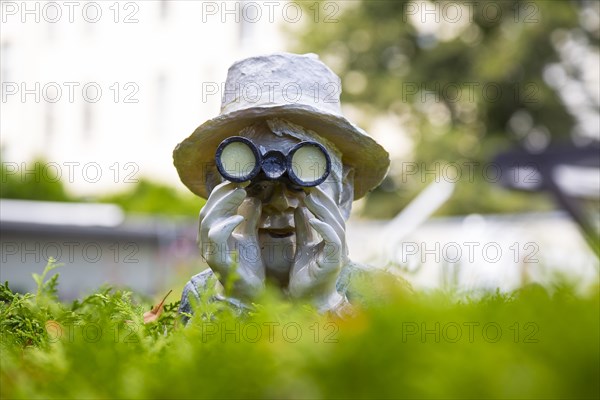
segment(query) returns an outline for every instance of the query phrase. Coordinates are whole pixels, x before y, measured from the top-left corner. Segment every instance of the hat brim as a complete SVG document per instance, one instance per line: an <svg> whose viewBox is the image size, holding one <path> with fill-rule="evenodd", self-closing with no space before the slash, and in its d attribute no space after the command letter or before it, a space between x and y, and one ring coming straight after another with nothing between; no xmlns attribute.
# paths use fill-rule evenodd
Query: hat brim
<svg viewBox="0 0 600 400"><path fill-rule="evenodd" d="M174 163L182 182L194 193L206 199L209 195L206 185L206 174L215 172L214 155L218 146L225 138L237 135L244 128L256 121L275 117L287 120L315 132L333 143L342 154L342 163L354 168L354 201L360 198L379 185L386 175L389 168L389 153L361 129L342 116L328 113L304 104L287 104L285 105L253 107L220 115L202 124L187 138L176 147L173 153Z"/></svg>

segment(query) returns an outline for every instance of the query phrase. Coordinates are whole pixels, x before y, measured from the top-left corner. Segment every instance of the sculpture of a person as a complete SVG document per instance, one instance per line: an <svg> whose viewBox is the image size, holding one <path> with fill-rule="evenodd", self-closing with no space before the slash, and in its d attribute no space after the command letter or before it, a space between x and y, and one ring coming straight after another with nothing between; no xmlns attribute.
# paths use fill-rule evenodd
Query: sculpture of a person
<svg viewBox="0 0 600 400"><path fill-rule="evenodd" d="M219 294L218 298L242 305L261 291L267 281L272 282L291 297L309 300L320 312L330 311L340 313L352 299L347 290L349 282L365 268L349 261L345 233L345 223L350 213L352 201L362 197L381 182L389 167L389 154L362 130L342 116L339 98L341 91L341 80L313 54L301 55L281 53L241 60L230 67L224 89L220 115L202 124L174 150L174 163L182 181L191 191L207 200L200 214L199 241L202 255L210 268L193 277L184 288L180 310L190 312L190 296L198 297L215 273L221 284L225 286L235 270L236 278L227 297ZM239 143L228 151L229 162L236 165L230 176L217 157L232 136ZM293 163L289 161L294 148L307 143L316 148L298 155ZM327 173L324 178L305 184L297 177L306 175Z"/></svg>

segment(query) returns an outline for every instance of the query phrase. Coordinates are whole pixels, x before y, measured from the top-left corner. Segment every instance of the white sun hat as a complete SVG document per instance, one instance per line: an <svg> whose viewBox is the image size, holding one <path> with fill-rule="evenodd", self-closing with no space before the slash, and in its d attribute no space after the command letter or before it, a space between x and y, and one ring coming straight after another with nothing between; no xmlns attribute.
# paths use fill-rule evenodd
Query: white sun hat
<svg viewBox="0 0 600 400"><path fill-rule="evenodd" d="M214 158L217 147L225 138L238 135L241 130L254 123L274 118L284 119L314 132L334 144L341 153L343 164L354 168L354 200L358 199L381 183L387 173L390 161L388 152L364 131L349 121L342 115L340 101L341 79L313 54L300 55L287 53L279 53L270 55L247 58L233 64L228 71L220 114L202 124L187 138L176 147L173 153L174 164L183 183L194 193L204 198L208 198L207 175L216 173Z"/></svg>

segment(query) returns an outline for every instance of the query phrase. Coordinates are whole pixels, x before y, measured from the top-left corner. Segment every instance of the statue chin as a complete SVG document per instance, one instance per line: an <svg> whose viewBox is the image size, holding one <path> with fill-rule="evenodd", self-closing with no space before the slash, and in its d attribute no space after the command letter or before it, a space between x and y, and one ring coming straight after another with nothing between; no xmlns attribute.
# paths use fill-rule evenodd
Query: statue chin
<svg viewBox="0 0 600 400"><path fill-rule="evenodd" d="M261 229L258 236L262 259L265 266L267 278L275 281L281 286L287 286L289 279L290 271L294 261L296 245L296 235L294 231L289 232L285 231Z"/></svg>

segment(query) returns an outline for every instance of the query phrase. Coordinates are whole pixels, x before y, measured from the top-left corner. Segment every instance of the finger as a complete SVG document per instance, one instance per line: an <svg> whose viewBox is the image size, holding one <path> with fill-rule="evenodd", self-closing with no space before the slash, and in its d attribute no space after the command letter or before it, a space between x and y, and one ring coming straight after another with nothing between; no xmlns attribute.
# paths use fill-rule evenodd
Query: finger
<svg viewBox="0 0 600 400"><path fill-rule="evenodd" d="M237 213L237 209L244 200L246 193L243 189L235 189L235 190L228 192L217 201L214 201L211 206L204 206L200 215L200 225L198 233L201 243L208 243L208 232L212 227L216 223L221 219Z"/></svg>
<svg viewBox="0 0 600 400"><path fill-rule="evenodd" d="M202 255L209 266L220 268L229 264L229 260L228 253L223 252L227 247L227 240L229 236L242 217L240 216L234 216L222 221L217 225L210 227L206 231L202 238Z"/></svg>
<svg viewBox="0 0 600 400"><path fill-rule="evenodd" d="M244 235L257 235L258 229L258 225L262 212L262 203L259 198L250 197L245 199L241 206L240 205L239 213L244 216L244 220L239 226L236 231Z"/></svg>
<svg viewBox="0 0 600 400"><path fill-rule="evenodd" d="M215 223L224 217L232 216L243 200L246 192L242 189L237 189L228 193L212 204L207 212L201 217L199 231L199 236L202 243L208 243L208 232Z"/></svg>
<svg viewBox="0 0 600 400"><path fill-rule="evenodd" d="M323 239L326 245L327 244L335 246L339 249L341 248L341 240L335 231L330 225L315 218L309 220L309 223L317 232Z"/></svg>
<svg viewBox="0 0 600 400"><path fill-rule="evenodd" d="M337 269L341 265L343 257L342 252L341 241L332 227L325 223L316 219L311 219L309 222L312 227L320 234L323 239L323 248L321 249L319 258L316 260L319 267L324 271L332 271Z"/></svg>
<svg viewBox="0 0 600 400"><path fill-rule="evenodd" d="M243 221L243 217L239 215L235 215L221 221L210 228L208 232L208 239L209 243L214 243L218 245L222 244L226 244L234 229Z"/></svg>
<svg viewBox="0 0 600 400"><path fill-rule="evenodd" d="M314 238L313 232L309 224L305 209L301 207L297 207L294 213L294 222L296 233L296 241L298 247L305 246L313 242Z"/></svg>
<svg viewBox="0 0 600 400"><path fill-rule="evenodd" d="M223 196L236 190L238 184L229 181L225 181L214 188L211 193L200 213L200 218L204 218L205 215L213 208L215 204L219 203Z"/></svg>
<svg viewBox="0 0 600 400"><path fill-rule="evenodd" d="M246 190L239 188L223 195L217 202L216 201L203 217L201 224L211 226L219 219L223 217L228 217L237 214L237 210L246 197Z"/></svg>
<svg viewBox="0 0 600 400"><path fill-rule="evenodd" d="M204 218L218 208L222 208L223 204L231 199L233 193L239 193L234 197L239 196L240 193L243 193L244 195L240 201L244 198L246 193L244 189L229 186L226 190L222 190L216 193L214 197L211 194L207 203L203 208L201 212L201 217Z"/></svg>
<svg viewBox="0 0 600 400"><path fill-rule="evenodd" d="M233 183L225 181L215 187L211 192L204 206L201 210L200 214L200 218L203 218L210 209L211 209L215 202L219 202L218 201L222 195L235 189L235 187Z"/></svg>
<svg viewBox="0 0 600 400"><path fill-rule="evenodd" d="M308 209L321 221L332 227L340 238L345 238L345 223L340 224L338 218L335 218L331 210L330 210L313 197L310 195L305 198L305 203ZM338 206L334 206L332 210L336 210L339 212Z"/></svg>
<svg viewBox="0 0 600 400"><path fill-rule="evenodd" d="M316 186L311 189L309 194L312 199L317 201L321 204L327 209L331 211L333 215L341 226L345 226L345 219L342 214L338 205L335 200L320 187Z"/></svg>

